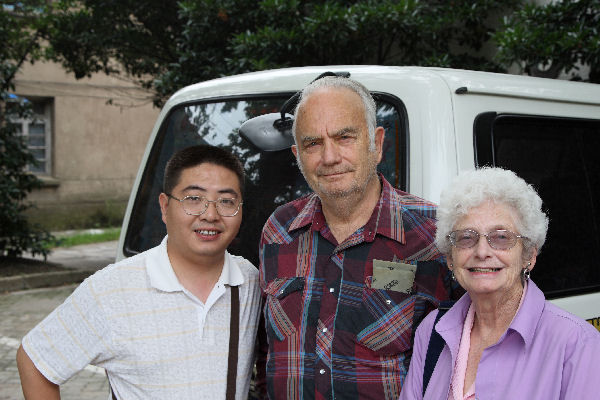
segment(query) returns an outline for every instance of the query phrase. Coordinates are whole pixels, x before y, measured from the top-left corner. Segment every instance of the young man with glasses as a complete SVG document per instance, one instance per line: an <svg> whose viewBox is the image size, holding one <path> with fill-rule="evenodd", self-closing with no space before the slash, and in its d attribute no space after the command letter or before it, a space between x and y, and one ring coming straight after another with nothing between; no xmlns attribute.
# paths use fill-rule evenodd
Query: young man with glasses
<svg viewBox="0 0 600 400"><path fill-rule="evenodd" d="M247 260L229 254L226 249L238 232L242 218L243 168L239 160L225 150L211 146L194 146L182 150L174 155L167 164L164 177L164 191L159 197L162 219L166 225L168 234L159 246L109 266L84 281L69 298L25 337L17 357L25 399L46 399L59 398L59 386L88 364L105 368L115 398L207 399L246 398L253 364L260 303L257 269Z"/></svg>

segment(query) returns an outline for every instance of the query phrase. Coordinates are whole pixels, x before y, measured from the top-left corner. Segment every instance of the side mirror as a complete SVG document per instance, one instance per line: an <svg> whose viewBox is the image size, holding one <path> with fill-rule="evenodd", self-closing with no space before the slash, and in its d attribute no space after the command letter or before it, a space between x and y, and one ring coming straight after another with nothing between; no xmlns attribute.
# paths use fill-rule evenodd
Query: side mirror
<svg viewBox="0 0 600 400"><path fill-rule="evenodd" d="M291 147L294 143L292 132L293 117L291 114L269 113L252 118L243 123L239 128L239 132L242 137L262 151L280 151Z"/></svg>
<svg viewBox="0 0 600 400"><path fill-rule="evenodd" d="M296 106L299 100L301 92L297 92L283 104L279 113L272 113L259 116L249 119L240 126L239 132L242 137L262 151L278 151L286 149L290 147L294 144L294 140L292 132L293 117L290 113ZM350 72L330 72L328 71L321 74L311 82L313 82L326 76L350 77Z"/></svg>

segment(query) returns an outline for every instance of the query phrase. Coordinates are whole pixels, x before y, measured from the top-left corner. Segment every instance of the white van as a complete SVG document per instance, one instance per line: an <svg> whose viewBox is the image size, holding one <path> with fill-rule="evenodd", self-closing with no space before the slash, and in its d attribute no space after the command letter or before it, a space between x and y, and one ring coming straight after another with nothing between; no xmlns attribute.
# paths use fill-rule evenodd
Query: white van
<svg viewBox="0 0 600 400"><path fill-rule="evenodd" d="M242 227L230 250L258 264L257 250L260 231L267 218L276 207L309 191L286 144L265 152L239 134L239 126L248 119L267 113L277 113L288 99L323 72L345 72L365 85L376 97L378 123L386 129L384 157L379 170L398 188L437 203L442 188L461 170L468 170L485 165L501 166L512 170L536 187L550 216L548 238L532 274L536 283L555 304L591 322L600 330L600 268L594 259L600 248L600 89L600 85L510 75L435 68L367 66L325 66L272 70L217 79L189 86L175 93L163 108L148 143L129 202L119 243L119 258L130 256L156 246L167 233L160 216L158 202L165 163L176 150L195 144L207 143L224 147L237 155L244 161L247 173L247 188L244 198L244 218Z"/></svg>

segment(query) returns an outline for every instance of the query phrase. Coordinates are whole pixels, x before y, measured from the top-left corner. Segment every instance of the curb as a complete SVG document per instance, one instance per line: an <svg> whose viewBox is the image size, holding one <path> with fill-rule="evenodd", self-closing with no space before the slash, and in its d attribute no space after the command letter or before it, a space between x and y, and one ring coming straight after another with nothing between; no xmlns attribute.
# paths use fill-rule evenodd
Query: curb
<svg viewBox="0 0 600 400"><path fill-rule="evenodd" d="M79 283L97 271L85 270L72 270L70 271L61 271L37 273L0 278L0 293L4 292L8 292L39 288L60 286L68 284Z"/></svg>

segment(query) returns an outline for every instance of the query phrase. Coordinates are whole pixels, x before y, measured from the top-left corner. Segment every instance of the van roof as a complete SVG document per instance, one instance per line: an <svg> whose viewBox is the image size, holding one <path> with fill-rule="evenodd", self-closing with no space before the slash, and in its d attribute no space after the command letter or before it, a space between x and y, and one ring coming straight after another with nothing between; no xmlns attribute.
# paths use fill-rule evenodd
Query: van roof
<svg viewBox="0 0 600 400"><path fill-rule="evenodd" d="M443 81L450 91L459 94L467 94L471 93L522 98L534 98L586 104L600 105L600 85L594 84L528 76L431 67L413 67L353 65L334 65L285 68L248 73L215 79L187 86L174 94L167 103L165 109L177 104L214 97L223 97L254 94L265 94L298 91L322 73L327 71L340 72L350 72L351 77L359 81L372 91L381 86L382 81L402 79L402 85L414 85L415 89L431 84L431 81Z"/></svg>

